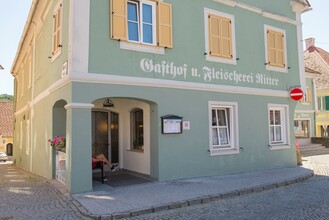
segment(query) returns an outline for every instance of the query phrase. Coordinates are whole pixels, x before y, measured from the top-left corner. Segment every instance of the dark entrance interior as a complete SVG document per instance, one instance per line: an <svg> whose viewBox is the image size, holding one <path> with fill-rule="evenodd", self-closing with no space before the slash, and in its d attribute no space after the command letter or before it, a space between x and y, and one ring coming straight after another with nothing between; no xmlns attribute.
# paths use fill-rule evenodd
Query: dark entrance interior
<svg viewBox="0 0 329 220"><path fill-rule="evenodd" d="M9 143L8 145L7 143L6 150L8 156L13 156L13 144Z"/></svg>
<svg viewBox="0 0 329 220"><path fill-rule="evenodd" d="M107 159L112 163L119 163L119 117L118 113L106 111L92 111L92 140L93 146L92 151L93 155L104 154Z"/></svg>

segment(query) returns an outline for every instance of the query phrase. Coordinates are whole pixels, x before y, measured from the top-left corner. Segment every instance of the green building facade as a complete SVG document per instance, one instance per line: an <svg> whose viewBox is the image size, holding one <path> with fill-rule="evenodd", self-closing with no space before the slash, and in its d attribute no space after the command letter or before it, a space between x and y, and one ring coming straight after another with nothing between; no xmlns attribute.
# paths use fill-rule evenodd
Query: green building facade
<svg viewBox="0 0 329 220"><path fill-rule="evenodd" d="M296 104L289 96L289 89L298 86L305 87L300 14L309 8L307 1L287 0L268 1L242 0L238 2L229 0L133 0L57 1L34 0L19 46L11 72L15 77L15 124L14 159L16 165L48 179L56 178L58 165L55 152L48 140L57 136L66 137L66 154L62 164L65 168L65 178L63 182L71 193L92 191L91 155L102 153L113 163L119 163L119 168L147 175L159 181L204 176L219 175L295 166L296 162L294 130L294 112Z"/></svg>

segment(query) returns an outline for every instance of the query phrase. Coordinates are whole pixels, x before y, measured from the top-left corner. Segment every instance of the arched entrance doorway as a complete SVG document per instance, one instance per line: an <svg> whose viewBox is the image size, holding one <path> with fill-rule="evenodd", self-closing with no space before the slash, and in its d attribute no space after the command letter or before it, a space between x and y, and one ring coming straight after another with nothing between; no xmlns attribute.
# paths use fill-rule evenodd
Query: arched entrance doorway
<svg viewBox="0 0 329 220"><path fill-rule="evenodd" d="M152 172L151 163L157 163L158 158L155 156L151 157L153 151L157 152L157 144L156 140L157 134L157 120L151 120L153 119L157 119L157 108L155 103L145 100L129 98L109 98L103 98L93 101L94 107L92 110L92 150L93 154L103 153L111 163L119 165L121 171L126 171L144 175L157 179L156 170Z"/></svg>
<svg viewBox="0 0 329 220"><path fill-rule="evenodd" d="M52 133L53 138L57 136L66 138L66 127L67 113L65 107L65 105L68 103L64 100L59 100L54 104L53 108L52 129ZM55 178L64 184L66 183L66 154L63 152L53 150L54 154L53 155L53 178Z"/></svg>
<svg viewBox="0 0 329 220"><path fill-rule="evenodd" d="M13 156L13 144L12 143L8 143L6 146L6 152L8 156Z"/></svg>

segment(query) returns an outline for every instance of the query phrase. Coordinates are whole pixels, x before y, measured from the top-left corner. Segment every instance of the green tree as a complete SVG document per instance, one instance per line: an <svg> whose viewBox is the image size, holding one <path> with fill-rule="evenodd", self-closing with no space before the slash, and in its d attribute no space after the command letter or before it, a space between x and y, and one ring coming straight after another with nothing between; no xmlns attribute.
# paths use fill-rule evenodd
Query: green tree
<svg viewBox="0 0 329 220"><path fill-rule="evenodd" d="M13 100L13 96L11 95L5 94L1 94L0 96L0 100L11 100L12 101Z"/></svg>

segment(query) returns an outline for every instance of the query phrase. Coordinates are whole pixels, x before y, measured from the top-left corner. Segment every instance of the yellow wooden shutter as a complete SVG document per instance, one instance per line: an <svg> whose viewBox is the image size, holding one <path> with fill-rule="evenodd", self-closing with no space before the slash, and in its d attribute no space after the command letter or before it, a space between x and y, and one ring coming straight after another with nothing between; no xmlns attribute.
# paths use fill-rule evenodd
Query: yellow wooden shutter
<svg viewBox="0 0 329 220"><path fill-rule="evenodd" d="M267 36L268 64L271 66L281 67L285 67L285 53L284 36L282 33L273 31L272 30L268 30L267 32Z"/></svg>
<svg viewBox="0 0 329 220"><path fill-rule="evenodd" d="M111 32L111 39L127 40L127 1L125 0L110 0L111 2L110 6L111 20L110 22L111 26L110 28Z"/></svg>
<svg viewBox="0 0 329 220"><path fill-rule="evenodd" d="M276 59L275 50L275 33L269 30L267 32L267 42L268 58L268 64L271 65L275 65L276 62L275 57Z"/></svg>
<svg viewBox="0 0 329 220"><path fill-rule="evenodd" d="M215 56L221 56L220 43L220 18L216 16L212 15L209 15L208 20L209 34L209 54Z"/></svg>
<svg viewBox="0 0 329 220"><path fill-rule="evenodd" d="M213 15L209 15L208 25L209 27L209 51L210 55L225 58L231 59L232 57L232 35L231 20L227 18L220 17Z"/></svg>
<svg viewBox="0 0 329 220"><path fill-rule="evenodd" d="M60 4L56 12L53 16L53 47L52 52L53 56L58 50L59 52L61 45L61 20L62 4Z"/></svg>
<svg viewBox="0 0 329 220"><path fill-rule="evenodd" d="M308 103L312 103L312 98L313 100L311 89L309 88L306 89L308 100L307 99Z"/></svg>
<svg viewBox="0 0 329 220"><path fill-rule="evenodd" d="M164 3L159 2L158 13L158 20L159 25L158 29L159 39L159 46L164 47L172 48L173 47L172 34L172 9L170 4Z"/></svg>
<svg viewBox="0 0 329 220"><path fill-rule="evenodd" d="M221 37L222 53L222 57L227 58L232 58L232 46L231 27L231 23L230 19L222 18L221 19Z"/></svg>
<svg viewBox="0 0 329 220"><path fill-rule="evenodd" d="M277 66L282 67L286 66L285 65L285 61L284 46L284 35L281 33L276 33L275 37L276 45L276 61Z"/></svg>

